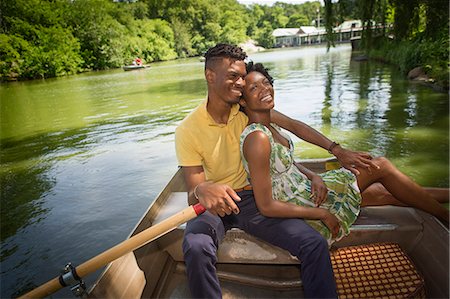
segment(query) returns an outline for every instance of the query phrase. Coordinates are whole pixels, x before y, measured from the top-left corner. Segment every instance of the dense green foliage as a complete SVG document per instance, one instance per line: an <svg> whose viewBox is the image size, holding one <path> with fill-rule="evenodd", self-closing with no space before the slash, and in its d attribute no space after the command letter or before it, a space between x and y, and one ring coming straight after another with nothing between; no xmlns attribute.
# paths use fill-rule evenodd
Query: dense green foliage
<svg viewBox="0 0 450 299"><path fill-rule="evenodd" d="M209 47L219 42L238 44L253 38L260 46L273 47L272 32L276 27L311 25L321 4L317 1L299 5L293 5L278 3L274 6L256 5L247 6L239 4L236 0L149 0L114 2L110 0L16 0L13 1L0 1L0 77L5 80L54 77L89 70L116 68L129 63L136 57L142 58L145 63L199 55L203 54Z"/></svg>
<svg viewBox="0 0 450 299"><path fill-rule="evenodd" d="M446 0L414 0L405 2L400 0L391 0L393 9L392 9L394 21L393 36L393 40L386 38L380 39L368 52L371 56L379 58L383 57L386 60L397 65L405 74L415 67L421 66L427 73L431 77L435 79L440 86L448 90L449 86L449 37L448 33L449 27L449 2Z"/></svg>
<svg viewBox="0 0 450 299"><path fill-rule="evenodd" d="M398 66L401 71L406 75L411 70L416 67L422 67L429 77L433 79L438 86L446 90L449 90L449 51L449 41L447 35L432 39L423 35L419 35L412 39L407 39L399 41L395 41L387 39L383 39L379 40L375 47L369 53L371 57L391 63Z"/></svg>
<svg viewBox="0 0 450 299"><path fill-rule="evenodd" d="M351 17L355 19L361 19L365 28L363 32L362 41L363 50L370 56L397 65L405 74L415 67L421 66L429 76L435 79L441 87L448 89L449 85L448 79L449 75L449 2L444 0L340 0L336 2L329 0L325 0L326 12L326 28L330 33L337 19L339 23L347 17ZM381 30L374 30L370 24L378 24L383 25Z"/></svg>
<svg viewBox="0 0 450 299"><path fill-rule="evenodd" d="M219 42L238 44L253 38L259 46L270 48L274 46L273 30L277 28L297 28L301 26L317 25L319 11L322 16L321 21L327 29L330 46L333 41L332 28L347 19L361 19L364 25L363 42L365 49L378 49L376 53L399 64L406 72L412 65L429 65L428 69L435 73L448 73L448 0L325 0L322 8L318 0L298 5L277 3L272 6L256 5L245 6L234 0L147 0L114 2L110 0L16 0L11 1L0 1L0 79L7 80L52 77L92 70L116 68L129 63L136 57L142 58L145 63L201 55L211 46ZM369 24L391 25L375 32ZM389 33L395 37L394 42L390 42L378 36L387 37Z"/></svg>
<svg viewBox="0 0 450 299"><path fill-rule="evenodd" d="M248 35L257 41L259 45L268 48L273 47L274 41L272 35L273 30L277 28L297 28L301 26L317 26L317 10L321 9L320 2L315 1L313 2L307 2L301 5L296 5L284 3L277 3L272 6L266 6L254 5L249 8L250 21L251 23L248 29Z"/></svg>
<svg viewBox="0 0 450 299"><path fill-rule="evenodd" d="M14 1L1 1L0 8L3 15L0 36L0 74L3 79L44 78L76 73L81 71L114 68L128 63L138 56L148 62L159 60L173 59L177 57L174 47L174 34L170 24L163 20L147 18L148 7L144 2L130 3L116 3L106 0L78 0L74 1L60 0L51 1L39 0L18 0Z"/></svg>

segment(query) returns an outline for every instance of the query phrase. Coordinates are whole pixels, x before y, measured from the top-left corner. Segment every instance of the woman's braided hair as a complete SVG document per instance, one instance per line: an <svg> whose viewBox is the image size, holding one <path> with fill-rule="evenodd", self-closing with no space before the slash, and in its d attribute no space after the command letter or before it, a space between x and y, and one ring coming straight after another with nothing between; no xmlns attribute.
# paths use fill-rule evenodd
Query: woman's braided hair
<svg viewBox="0 0 450 299"><path fill-rule="evenodd" d="M264 75L269 81L272 86L274 81L273 77L268 73L269 69L264 67L265 66L261 63L254 63L251 61L247 63L246 68L247 74L254 71L258 72Z"/></svg>

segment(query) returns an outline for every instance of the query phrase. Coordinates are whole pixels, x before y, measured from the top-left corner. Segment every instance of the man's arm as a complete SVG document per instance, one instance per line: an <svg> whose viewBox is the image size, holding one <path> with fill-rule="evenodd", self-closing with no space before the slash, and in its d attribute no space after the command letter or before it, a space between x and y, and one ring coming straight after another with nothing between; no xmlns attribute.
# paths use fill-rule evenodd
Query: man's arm
<svg viewBox="0 0 450 299"><path fill-rule="evenodd" d="M208 210L213 214L217 214L223 217L225 214L230 215L233 211L235 214L239 213L239 209L234 201L240 201L239 197L236 193L230 186L206 181L204 170L202 166L191 166L187 167L182 167L188 191L188 201L190 205L199 202Z"/></svg>
<svg viewBox="0 0 450 299"><path fill-rule="evenodd" d="M348 150L335 143L316 130L302 122L288 117L285 115L275 110L271 110L271 117L272 121L281 127L291 132L303 140L321 147L336 156L342 166L352 171L355 175L359 175L358 167L368 169L369 172L371 167L378 168L378 166L373 162L370 154L363 152L359 152Z"/></svg>

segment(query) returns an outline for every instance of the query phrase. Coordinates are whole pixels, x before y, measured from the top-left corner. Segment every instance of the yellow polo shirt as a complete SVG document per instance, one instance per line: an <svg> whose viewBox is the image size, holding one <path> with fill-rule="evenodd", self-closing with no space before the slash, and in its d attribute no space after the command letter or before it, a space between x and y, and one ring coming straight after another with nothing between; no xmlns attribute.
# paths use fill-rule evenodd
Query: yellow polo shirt
<svg viewBox="0 0 450 299"><path fill-rule="evenodd" d="M241 161L239 139L241 134L248 123L248 119L246 115L239 111L239 105L235 104L231 109L227 124L219 124L214 121L207 111L206 107L207 101L205 101L193 111L180 123L175 132L175 141L177 158L180 166L203 166L207 180L228 185L235 189L241 188L248 184L247 175Z"/></svg>

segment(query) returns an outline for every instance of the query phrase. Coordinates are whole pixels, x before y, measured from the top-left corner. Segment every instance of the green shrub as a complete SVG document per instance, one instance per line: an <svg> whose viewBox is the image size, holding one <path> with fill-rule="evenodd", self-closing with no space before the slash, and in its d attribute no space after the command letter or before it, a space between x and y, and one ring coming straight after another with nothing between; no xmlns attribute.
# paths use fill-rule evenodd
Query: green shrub
<svg viewBox="0 0 450 299"><path fill-rule="evenodd" d="M1 80L9 80L29 78L44 78L61 76L69 74L74 74L80 71L82 60L79 54L80 46L77 39L75 39L69 30L57 26L45 28L24 23L20 25L29 29L29 35L35 36L29 41L24 39L20 36L0 34L0 58L1 56L0 68Z"/></svg>
<svg viewBox="0 0 450 299"><path fill-rule="evenodd" d="M376 48L370 51L370 56L390 63L396 65L404 75L414 68L420 66L426 71L428 75L439 83L443 88L448 89L449 84L448 80L449 72L449 51L448 53L449 45L448 37L442 36L436 39L432 39L419 35L412 40L394 41L395 40L382 39L378 41Z"/></svg>

